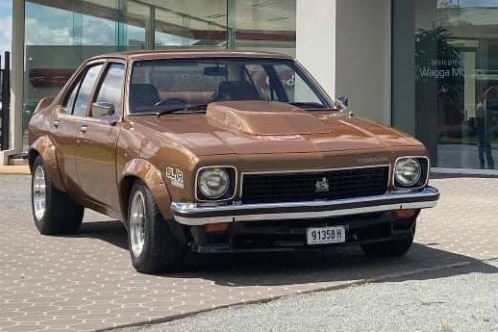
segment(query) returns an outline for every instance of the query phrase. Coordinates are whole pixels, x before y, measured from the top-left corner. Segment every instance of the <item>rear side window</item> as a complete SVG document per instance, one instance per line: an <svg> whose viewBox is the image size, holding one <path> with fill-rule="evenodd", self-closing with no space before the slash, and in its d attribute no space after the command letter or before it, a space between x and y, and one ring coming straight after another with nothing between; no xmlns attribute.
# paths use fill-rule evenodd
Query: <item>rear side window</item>
<svg viewBox="0 0 498 332"><path fill-rule="evenodd" d="M91 95L97 80L99 74L103 66L102 64L92 66L88 69L84 77L78 92L74 105L72 114L78 116L82 116L82 117L86 115L86 111L89 105L91 99Z"/></svg>
<svg viewBox="0 0 498 332"><path fill-rule="evenodd" d="M63 106L64 108L65 113L70 114L71 114L73 110L74 104L79 88L81 84L81 78L79 78L77 83L72 86L72 89L70 93L66 98L66 100Z"/></svg>

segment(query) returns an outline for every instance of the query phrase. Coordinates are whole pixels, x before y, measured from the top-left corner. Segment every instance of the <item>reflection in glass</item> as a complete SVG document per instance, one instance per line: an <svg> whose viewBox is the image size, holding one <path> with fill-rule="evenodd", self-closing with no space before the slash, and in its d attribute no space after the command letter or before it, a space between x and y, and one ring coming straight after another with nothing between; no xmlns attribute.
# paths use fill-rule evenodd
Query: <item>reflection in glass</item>
<svg viewBox="0 0 498 332"><path fill-rule="evenodd" d="M447 0L416 1L416 125L417 135L427 146L431 154L434 164L440 167L450 167L480 169L494 169L494 161L498 156L498 111L493 92L498 87L498 4L494 1Z"/></svg>
<svg viewBox="0 0 498 332"><path fill-rule="evenodd" d="M295 40L296 0L278 0L270 1L250 0L246 1L236 0L80 0L64 1L26 0L25 5L26 72L24 96L24 115L23 128L25 129L36 104L42 97L55 95L82 61L94 55L116 51L135 49L155 49L195 48L257 50L274 51L295 55Z"/></svg>
<svg viewBox="0 0 498 332"><path fill-rule="evenodd" d="M293 56L295 55L296 8L296 0L263 1L259 0L249 0L245 1L233 1L235 8L235 47L238 49L244 49L272 51L283 53Z"/></svg>
<svg viewBox="0 0 498 332"><path fill-rule="evenodd" d="M225 48L227 35L226 34L227 0L195 1L171 0L162 2L155 10L155 19L154 23L155 31L155 48L162 48L179 47L186 48L200 47L205 48Z"/></svg>

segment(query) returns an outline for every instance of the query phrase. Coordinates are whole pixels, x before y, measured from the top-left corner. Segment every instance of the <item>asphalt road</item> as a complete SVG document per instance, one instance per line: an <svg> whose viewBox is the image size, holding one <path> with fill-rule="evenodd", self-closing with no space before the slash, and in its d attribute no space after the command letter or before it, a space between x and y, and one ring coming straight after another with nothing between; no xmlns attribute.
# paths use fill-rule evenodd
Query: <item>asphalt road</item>
<svg viewBox="0 0 498 332"><path fill-rule="evenodd" d="M498 261L493 261L486 264L474 264L463 267L449 268L413 275L410 280L396 278L334 290L287 297L266 303L237 306L196 315L186 318L161 324L115 330L121 332L187 331L191 332L222 331L374 331L438 331L447 332L460 331L471 332L498 331Z"/></svg>

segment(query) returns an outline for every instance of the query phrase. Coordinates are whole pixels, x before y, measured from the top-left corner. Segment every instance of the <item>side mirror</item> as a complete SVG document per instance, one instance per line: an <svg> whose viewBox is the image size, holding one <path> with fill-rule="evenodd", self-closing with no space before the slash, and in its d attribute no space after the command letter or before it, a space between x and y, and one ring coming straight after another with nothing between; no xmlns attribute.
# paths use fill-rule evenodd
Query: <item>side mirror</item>
<svg viewBox="0 0 498 332"><path fill-rule="evenodd" d="M336 99L336 100L341 102L344 106L346 106L347 109L348 105L348 96L341 96Z"/></svg>
<svg viewBox="0 0 498 332"><path fill-rule="evenodd" d="M353 116L353 112L348 108L348 97L346 96L342 96L335 99L334 104L334 105L339 111L343 112L348 111L348 116L351 118Z"/></svg>
<svg viewBox="0 0 498 332"><path fill-rule="evenodd" d="M111 117L115 114L115 109L113 104L108 102L95 102L94 104L93 102L91 109L92 113L92 117L97 118L104 118Z"/></svg>

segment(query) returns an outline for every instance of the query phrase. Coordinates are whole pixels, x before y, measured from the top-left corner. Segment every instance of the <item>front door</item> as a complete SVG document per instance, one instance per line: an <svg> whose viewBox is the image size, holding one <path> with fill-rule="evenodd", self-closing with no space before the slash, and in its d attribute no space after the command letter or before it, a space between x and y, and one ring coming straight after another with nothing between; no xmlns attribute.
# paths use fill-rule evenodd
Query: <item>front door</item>
<svg viewBox="0 0 498 332"><path fill-rule="evenodd" d="M98 88L95 93L87 116L83 120L77 134L78 140L77 156L79 180L80 186L88 198L105 210L110 213L119 211L119 200L116 169L116 145L120 130L120 120L122 113L122 96L125 72L125 67L123 63L108 63Z"/></svg>

